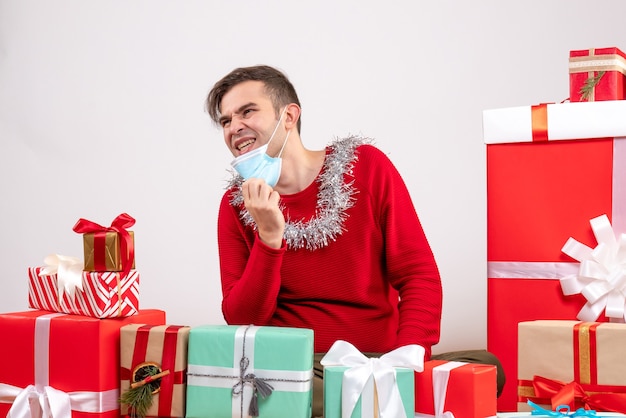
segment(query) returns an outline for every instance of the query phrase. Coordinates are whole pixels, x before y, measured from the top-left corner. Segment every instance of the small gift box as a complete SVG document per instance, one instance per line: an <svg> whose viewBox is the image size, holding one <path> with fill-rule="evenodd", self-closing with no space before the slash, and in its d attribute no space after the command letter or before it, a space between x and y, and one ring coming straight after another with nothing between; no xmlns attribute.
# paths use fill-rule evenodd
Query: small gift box
<svg viewBox="0 0 626 418"><path fill-rule="evenodd" d="M341 340L335 342L320 362L324 367L324 418L392 417L399 418L414 417L414 373L423 369L424 348L417 345L404 346L383 355L379 358L368 358L360 352L351 344Z"/></svg>
<svg viewBox="0 0 626 418"><path fill-rule="evenodd" d="M0 347L0 416L40 418L50 416L61 418L119 418L119 400L120 328L129 323L165 324L165 312L158 310L142 310L136 315L124 318L104 319L37 310L22 312L0 314L0 334L4 340Z"/></svg>
<svg viewBox="0 0 626 418"><path fill-rule="evenodd" d="M126 273L131 269L135 267L134 244L134 233L126 229L134 225L135 219L124 213L114 219L110 227L105 227L85 219L79 219L73 228L75 232L83 234L84 262L84 269L87 271L122 271Z"/></svg>
<svg viewBox="0 0 626 418"><path fill-rule="evenodd" d="M190 327L186 326L165 325L130 324L121 328L120 350L121 356L121 384L122 400L121 411L122 415L165 417L185 417L185 397L188 342ZM150 405L142 402L141 395L150 400Z"/></svg>
<svg viewBox="0 0 626 418"><path fill-rule="evenodd" d="M139 273L135 270L131 270L124 278L120 272L91 272L83 271L81 262L74 258L55 255L46 257L47 267L32 267L28 269L29 283L29 307L37 309L102 318L123 317L134 315L139 311Z"/></svg>
<svg viewBox="0 0 626 418"><path fill-rule="evenodd" d="M544 408L553 410L562 405L566 405L572 410L581 408L613 412L626 413L626 359L623 354L626 343L626 324L589 322L566 320L537 320L521 322L518 327L519 338L518 359L518 410L529 411L528 401L532 401Z"/></svg>
<svg viewBox="0 0 626 418"><path fill-rule="evenodd" d="M570 101L575 102L589 101L622 100L626 98L626 55L616 47L590 49L570 51L569 64L570 94Z"/></svg>
<svg viewBox="0 0 626 418"><path fill-rule="evenodd" d="M580 264L561 250L571 236L592 247L596 241L589 225L589 220L606 213L616 231L626 232L626 100L610 101L567 103L485 110L483 114L484 140L486 144L487 176L487 349L499 358L507 376L517 376L517 323L524 321L542 319L575 319L586 301L582 294L563 293L560 279L577 274ZM498 410L502 412L517 410L517 394L514 385L507 384L498 400Z"/></svg>
<svg viewBox="0 0 626 418"><path fill-rule="evenodd" d="M279 418L307 418L311 416L313 365L313 330L307 329L261 326L247 326L208 325L192 327L189 337L186 418L224 418L256 416Z"/></svg>
<svg viewBox="0 0 626 418"><path fill-rule="evenodd" d="M424 372L415 374L415 417L419 418L453 416L457 418L495 417L497 409L497 387L496 366L452 361L432 360L424 362Z"/></svg>

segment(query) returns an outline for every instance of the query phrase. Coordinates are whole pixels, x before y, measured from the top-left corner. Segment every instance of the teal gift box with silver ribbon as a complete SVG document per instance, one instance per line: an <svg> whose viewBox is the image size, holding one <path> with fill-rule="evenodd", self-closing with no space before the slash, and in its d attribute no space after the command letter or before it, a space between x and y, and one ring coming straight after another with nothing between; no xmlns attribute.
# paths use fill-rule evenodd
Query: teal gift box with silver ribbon
<svg viewBox="0 0 626 418"><path fill-rule="evenodd" d="M186 418L241 418L255 416L278 418L307 418L311 416L313 365L313 331L309 329L261 326L204 325L190 329L188 351L188 371L186 405Z"/></svg>

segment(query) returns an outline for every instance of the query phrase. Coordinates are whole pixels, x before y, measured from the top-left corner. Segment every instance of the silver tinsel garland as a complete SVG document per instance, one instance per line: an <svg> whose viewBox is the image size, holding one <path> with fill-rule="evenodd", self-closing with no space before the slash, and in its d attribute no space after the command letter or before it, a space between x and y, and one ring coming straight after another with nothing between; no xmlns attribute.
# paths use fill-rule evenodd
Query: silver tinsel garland
<svg viewBox="0 0 626 418"><path fill-rule="evenodd" d="M315 215L308 221L286 219L284 238L289 249L298 249L305 248L312 251L326 246L345 230L343 225L347 217L346 210L353 206L355 190L352 182L345 182L345 175L352 175L353 164L357 159L356 148L360 145L371 141L361 137L350 136L350 137L335 140L329 146L331 151L325 159L321 173L316 180L319 185L319 189ZM228 188L235 187L230 202L233 207L241 207L240 216L246 226L250 226L256 229L256 225L252 217L243 205L243 199L241 188L243 181L242 177L234 172L234 177L229 183Z"/></svg>

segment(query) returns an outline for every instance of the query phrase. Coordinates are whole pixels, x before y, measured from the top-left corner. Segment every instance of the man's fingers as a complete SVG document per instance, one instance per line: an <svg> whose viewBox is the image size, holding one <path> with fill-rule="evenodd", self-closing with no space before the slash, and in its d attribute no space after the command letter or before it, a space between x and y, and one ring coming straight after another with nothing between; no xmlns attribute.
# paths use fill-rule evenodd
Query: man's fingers
<svg viewBox="0 0 626 418"><path fill-rule="evenodd" d="M261 179L252 178L245 181L242 185L242 193L244 201L248 201L252 199L262 199L267 200L272 192L273 190L265 181Z"/></svg>

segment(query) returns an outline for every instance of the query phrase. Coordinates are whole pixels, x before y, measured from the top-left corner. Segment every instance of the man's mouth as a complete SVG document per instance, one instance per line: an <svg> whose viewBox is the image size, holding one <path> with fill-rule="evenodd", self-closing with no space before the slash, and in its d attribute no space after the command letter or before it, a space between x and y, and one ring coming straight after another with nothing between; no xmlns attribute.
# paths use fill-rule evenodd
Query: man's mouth
<svg viewBox="0 0 626 418"><path fill-rule="evenodd" d="M244 153L255 141L255 139L249 139L247 140L242 142L236 145L236 148L239 152Z"/></svg>

